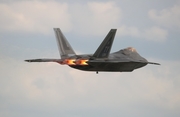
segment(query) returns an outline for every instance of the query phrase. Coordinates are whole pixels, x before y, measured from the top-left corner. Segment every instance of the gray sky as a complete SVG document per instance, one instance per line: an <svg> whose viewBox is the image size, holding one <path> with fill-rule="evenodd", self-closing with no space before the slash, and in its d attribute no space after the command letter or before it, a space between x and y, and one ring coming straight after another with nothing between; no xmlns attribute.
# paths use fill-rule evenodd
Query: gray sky
<svg viewBox="0 0 180 117"><path fill-rule="evenodd" d="M81 0L74 1L70 0L62 1L52 1L48 0L44 1L40 0L34 1L8 0L10 1L1 0L0 3L0 87L0 116L7 117L19 117L23 116L30 117L55 117L59 116L68 117L120 117L118 116L127 117L180 117L180 77L179 73L180 63L180 38L180 2L176 0L121 0L110 1L102 0L95 1ZM139 54L151 61L161 63L161 66L157 66L149 65L143 68L136 70L131 73L107 73L101 72L97 75L93 72L85 72L72 69L67 66L62 66L55 63L25 63L24 60L34 58L59 58L59 54L53 30L54 27L59 27L63 32L77 53L93 53L97 48L108 32L112 28L118 28L113 46L112 51L117 51L126 47L131 46L136 48Z"/></svg>

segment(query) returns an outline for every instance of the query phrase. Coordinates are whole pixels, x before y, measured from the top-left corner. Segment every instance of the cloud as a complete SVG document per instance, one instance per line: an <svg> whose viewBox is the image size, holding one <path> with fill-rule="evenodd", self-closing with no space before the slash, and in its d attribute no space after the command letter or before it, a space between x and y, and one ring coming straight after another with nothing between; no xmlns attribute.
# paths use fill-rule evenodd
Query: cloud
<svg viewBox="0 0 180 117"><path fill-rule="evenodd" d="M179 82L180 84L178 68L180 67L179 61L175 62L169 61L159 61L163 66L157 66L149 65L143 68L136 70L131 73L110 73L100 72L98 75L94 72L86 72L73 69L53 63L27 63L11 59L5 58L0 61L1 71L1 76L0 83L1 87L0 92L2 113L7 112L11 115L15 112L24 115L32 115L31 111L32 109L39 112L40 116L45 112L46 114L51 113L58 115L62 113L66 116L73 116L74 114L73 110L80 112L78 116L83 116L82 112L86 112L90 115L94 115L89 110L99 110L99 115L103 115L103 113L110 113L113 115L114 112L120 114L118 109L123 108L124 112L130 111L131 113L122 113L127 116L133 115L132 113L137 113L142 112L142 115L146 115L146 108L152 107L151 112L157 115L156 111L166 110L163 115L168 115L168 111L169 112L177 113L180 103ZM22 110L15 109L14 107L24 108ZM138 107L135 111L132 107ZM13 107L15 111L10 111ZM73 113L69 115L68 113Z"/></svg>
<svg viewBox="0 0 180 117"><path fill-rule="evenodd" d="M168 31L162 28L155 26L142 30L141 30L136 27L128 27L125 25L123 25L119 27L118 30L118 35L121 36L129 36L141 39L149 40L150 41L161 42L166 41L168 35Z"/></svg>
<svg viewBox="0 0 180 117"><path fill-rule="evenodd" d="M121 12L119 8L116 6L114 2L90 2L86 4L70 4L53 1L47 1L43 2L39 1L18 1L20 2L6 3L2 3L0 4L0 8L1 20L0 18L1 25L0 30L3 31L18 31L27 32L38 33L38 32L42 33L47 34L51 32L53 27L61 27L64 32L69 31L73 28L75 32L82 34L103 34L107 29L115 27L119 22L121 16Z"/></svg>
<svg viewBox="0 0 180 117"><path fill-rule="evenodd" d="M42 33L46 34L50 32L52 32L52 28L57 26L63 28L63 30L67 31L71 29L72 27L72 25L70 21L70 16L68 12L68 5L65 3L60 3L52 1L47 1L43 2L39 1L22 1L18 2L15 2L7 4L3 3L0 4L0 8L1 20L0 18L1 25L0 29L2 32L7 31L13 31L17 32L18 31L23 32Z"/></svg>
<svg viewBox="0 0 180 117"><path fill-rule="evenodd" d="M1 3L0 8L1 20L0 18L1 25L0 30L3 32L23 32L40 33L47 34L52 33L52 27L60 27L63 32L71 31L77 34L82 35L102 35L106 34L109 29L114 28L118 28L118 36L131 36L136 38L145 39L153 41L162 41L166 40L168 33L166 30L156 26L151 28L142 30L137 27L127 26L124 23L123 26L121 20L123 17L123 13L120 8L116 4L115 2L90 2L83 4L70 4L53 1L47 1L43 2L39 1L18 1L20 2L6 3Z"/></svg>
<svg viewBox="0 0 180 117"><path fill-rule="evenodd" d="M154 9L151 9L148 14L150 18L158 24L162 26L177 30L177 28L179 32L180 28L180 5L178 4L174 5L173 7L164 9L159 11Z"/></svg>
<svg viewBox="0 0 180 117"><path fill-rule="evenodd" d="M122 25L122 26L118 28L118 34L121 36L125 36L129 35L133 37L139 37L141 32L139 30L137 27L127 27L126 25Z"/></svg>
<svg viewBox="0 0 180 117"><path fill-rule="evenodd" d="M156 26L152 27L150 29L146 29L144 33L144 37L148 40L157 41L165 41L167 39L168 33L166 30Z"/></svg>
<svg viewBox="0 0 180 117"><path fill-rule="evenodd" d="M78 4L72 5L71 9L71 13L73 20L74 28L75 26L74 31L81 34L90 35L104 35L107 31L108 30L112 28L116 28L119 23L122 16L122 14L120 8L113 2L89 2L86 4Z"/></svg>

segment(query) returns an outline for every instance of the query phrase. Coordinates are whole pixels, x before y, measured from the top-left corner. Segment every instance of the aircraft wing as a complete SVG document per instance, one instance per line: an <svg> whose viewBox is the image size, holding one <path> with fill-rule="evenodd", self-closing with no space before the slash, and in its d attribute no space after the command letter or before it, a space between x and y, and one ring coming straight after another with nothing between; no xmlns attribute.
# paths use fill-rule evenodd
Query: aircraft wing
<svg viewBox="0 0 180 117"><path fill-rule="evenodd" d="M94 58L108 58L110 52L114 39L117 29L111 29L101 44L98 48L93 55Z"/></svg>
<svg viewBox="0 0 180 117"><path fill-rule="evenodd" d="M29 59L24 61L28 62L61 62L63 60L59 59Z"/></svg>

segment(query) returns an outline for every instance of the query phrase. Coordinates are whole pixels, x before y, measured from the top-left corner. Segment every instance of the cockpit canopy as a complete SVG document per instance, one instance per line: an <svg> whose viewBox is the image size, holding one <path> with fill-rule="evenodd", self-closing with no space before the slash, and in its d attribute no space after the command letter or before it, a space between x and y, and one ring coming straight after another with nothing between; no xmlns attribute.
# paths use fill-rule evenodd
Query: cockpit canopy
<svg viewBox="0 0 180 117"><path fill-rule="evenodd" d="M127 48L120 50L120 54L121 53L127 57L133 59L134 60L143 61L147 61L147 60L139 55L135 48L131 47L127 47Z"/></svg>
<svg viewBox="0 0 180 117"><path fill-rule="evenodd" d="M123 54L127 55L133 53L137 53L136 49L132 47L127 47L127 48L120 50Z"/></svg>
<svg viewBox="0 0 180 117"><path fill-rule="evenodd" d="M135 48L131 47L130 47L126 48L126 49L132 52L137 52Z"/></svg>

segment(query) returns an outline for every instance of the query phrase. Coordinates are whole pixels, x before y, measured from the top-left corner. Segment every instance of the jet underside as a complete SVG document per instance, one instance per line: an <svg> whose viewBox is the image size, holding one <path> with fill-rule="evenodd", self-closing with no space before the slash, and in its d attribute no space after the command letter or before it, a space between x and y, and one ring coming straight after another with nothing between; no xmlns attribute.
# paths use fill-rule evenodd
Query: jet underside
<svg viewBox="0 0 180 117"><path fill-rule="evenodd" d="M134 48L130 47L128 48L126 48L114 53L110 54L108 58L104 59L94 59L96 60L91 59L92 55L78 55L79 58L77 59L85 58L89 61L86 61L87 64L85 65L69 65L70 67L81 70L88 71L96 71L113 72L130 72L134 70L135 69L140 68L148 64L146 59L142 57L136 52ZM74 58L76 57L71 57Z"/></svg>
<svg viewBox="0 0 180 117"><path fill-rule="evenodd" d="M81 70L86 71L97 71L112 72L129 72L133 71L133 70L144 66L148 64L146 63L130 62L124 62L114 63L108 62L106 63L102 62L98 62L100 63L86 65L86 66L79 65L73 66L75 65L69 65L70 67Z"/></svg>

